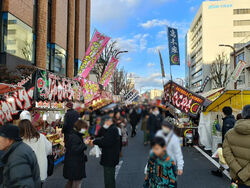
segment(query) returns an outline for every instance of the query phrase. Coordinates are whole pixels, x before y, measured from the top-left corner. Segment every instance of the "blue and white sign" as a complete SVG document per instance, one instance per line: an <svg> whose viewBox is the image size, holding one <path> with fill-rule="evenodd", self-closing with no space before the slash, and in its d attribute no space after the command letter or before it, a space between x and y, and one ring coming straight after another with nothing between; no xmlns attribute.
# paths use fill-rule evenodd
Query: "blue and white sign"
<svg viewBox="0 0 250 188"><path fill-rule="evenodd" d="M178 37L178 33L177 29L169 27L168 28L168 37L169 51L170 65L180 65L179 50Z"/></svg>

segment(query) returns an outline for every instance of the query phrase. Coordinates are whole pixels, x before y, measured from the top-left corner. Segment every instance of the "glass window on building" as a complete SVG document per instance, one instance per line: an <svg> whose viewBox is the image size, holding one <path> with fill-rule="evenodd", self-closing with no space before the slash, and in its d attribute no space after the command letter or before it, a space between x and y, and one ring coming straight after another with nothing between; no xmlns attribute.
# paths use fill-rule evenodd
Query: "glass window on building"
<svg viewBox="0 0 250 188"><path fill-rule="evenodd" d="M193 87L200 87L202 84L202 80L200 80L192 84Z"/></svg>
<svg viewBox="0 0 250 188"><path fill-rule="evenodd" d="M240 32L234 32L234 37L246 37L250 35L250 31L244 31Z"/></svg>
<svg viewBox="0 0 250 188"><path fill-rule="evenodd" d="M234 14L250 14L250 9L234 9Z"/></svg>
<svg viewBox="0 0 250 188"><path fill-rule="evenodd" d="M79 59L75 59L74 68L74 75L75 77L78 73L78 71L81 65L81 60Z"/></svg>
<svg viewBox="0 0 250 188"><path fill-rule="evenodd" d="M234 26L249 26L250 24L250 20L234 20Z"/></svg>
<svg viewBox="0 0 250 188"><path fill-rule="evenodd" d="M3 46L3 51L8 53L19 57L28 61L33 61L33 56L34 58L33 51L33 35L32 28L11 14L9 13L3 13L3 31L2 29L4 41Z"/></svg>

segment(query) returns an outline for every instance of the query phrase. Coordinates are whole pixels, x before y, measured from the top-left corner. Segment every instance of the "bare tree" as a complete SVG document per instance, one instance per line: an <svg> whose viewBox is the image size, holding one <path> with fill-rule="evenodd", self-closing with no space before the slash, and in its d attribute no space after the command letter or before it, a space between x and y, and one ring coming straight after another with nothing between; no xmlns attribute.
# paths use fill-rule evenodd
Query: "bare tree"
<svg viewBox="0 0 250 188"><path fill-rule="evenodd" d="M123 68L121 69L116 69L113 74L111 84L112 82L112 93L115 95L120 95L124 89L126 82L126 77L127 75L124 69Z"/></svg>
<svg viewBox="0 0 250 188"><path fill-rule="evenodd" d="M211 68L211 79L215 88L227 87L226 86L227 82L229 78L229 60L226 54L224 52L220 54L216 57L216 58L214 62L212 63Z"/></svg>
<svg viewBox="0 0 250 188"><path fill-rule="evenodd" d="M23 55L26 60L31 61L32 59L32 52L33 48L32 43L30 43L27 41L25 41L24 44L24 46L21 50Z"/></svg>
<svg viewBox="0 0 250 188"><path fill-rule="evenodd" d="M124 95L128 93L131 89L134 89L134 85L131 80L132 79L128 79L128 75L126 73L125 78L125 80L124 87L122 91L122 95L123 93Z"/></svg>
<svg viewBox="0 0 250 188"><path fill-rule="evenodd" d="M108 64L112 57L116 57L117 58L116 56L119 52L120 50L117 45L117 41L113 41L107 45L104 49L102 53L96 63L93 69L93 71L96 75L98 83L99 82Z"/></svg>

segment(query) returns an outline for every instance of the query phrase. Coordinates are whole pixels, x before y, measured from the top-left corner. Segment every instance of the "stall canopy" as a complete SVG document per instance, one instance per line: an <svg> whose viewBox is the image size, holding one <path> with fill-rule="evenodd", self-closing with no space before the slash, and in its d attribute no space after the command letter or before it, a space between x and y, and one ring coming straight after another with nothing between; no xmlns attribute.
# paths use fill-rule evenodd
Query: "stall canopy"
<svg viewBox="0 0 250 188"><path fill-rule="evenodd" d="M212 90L211 90L207 92L201 94L201 96L202 96L212 102L215 100L224 92L225 88L220 88Z"/></svg>
<svg viewBox="0 0 250 188"><path fill-rule="evenodd" d="M244 106L248 104L250 104L250 90L226 90L228 91L223 91L225 92L206 108L205 113L212 112L216 112L221 111L223 107L228 106L233 107L231 108L235 111L241 111Z"/></svg>

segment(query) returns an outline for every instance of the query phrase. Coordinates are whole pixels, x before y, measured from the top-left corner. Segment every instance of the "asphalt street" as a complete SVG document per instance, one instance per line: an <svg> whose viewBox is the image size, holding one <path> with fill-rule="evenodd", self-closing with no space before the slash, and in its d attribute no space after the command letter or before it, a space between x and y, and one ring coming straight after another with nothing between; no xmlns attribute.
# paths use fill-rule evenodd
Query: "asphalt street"
<svg viewBox="0 0 250 188"><path fill-rule="evenodd" d="M230 187L230 180L225 176L222 178L215 177L211 175L211 170L217 168L198 151L194 148L190 147L184 147L183 151L185 163L184 172L183 176L178 177L178 188L226 188ZM123 156L121 159L120 165L117 168L117 179L117 188L142 188L144 180L144 170L149 152L150 148L143 145L143 135L139 129L136 138L130 138L128 147L123 148ZM103 177L103 168L99 164L99 159L92 157L88 157L89 161L88 161L86 166L87 178L83 180L82 188L104 188ZM53 175L54 176L49 177L47 181L44 185L45 188L50 188L61 187L59 188L65 187L66 181L63 177L63 163L62 165L57 166Z"/></svg>

